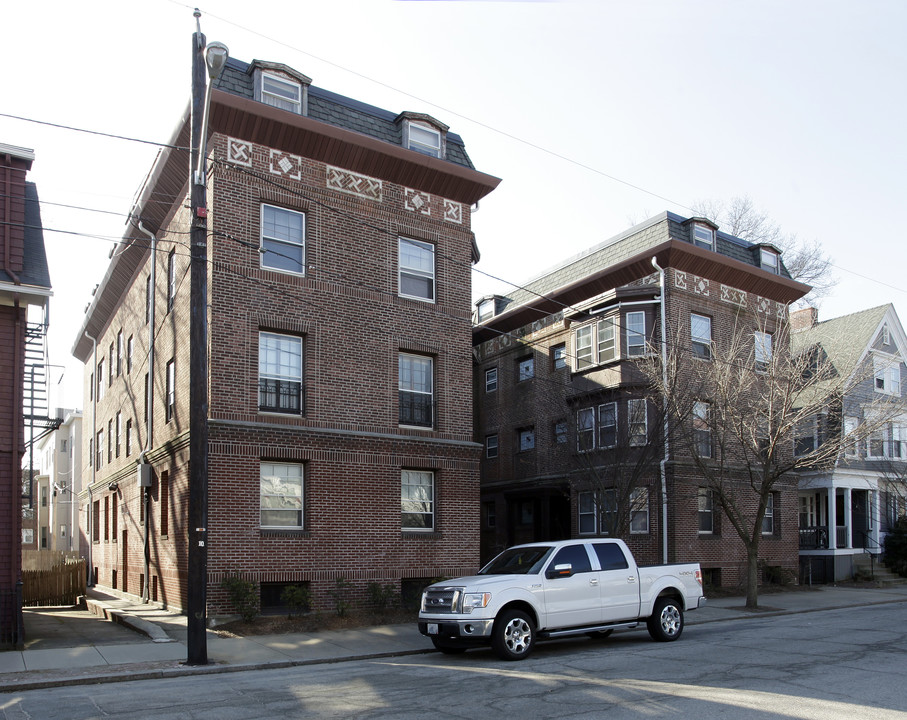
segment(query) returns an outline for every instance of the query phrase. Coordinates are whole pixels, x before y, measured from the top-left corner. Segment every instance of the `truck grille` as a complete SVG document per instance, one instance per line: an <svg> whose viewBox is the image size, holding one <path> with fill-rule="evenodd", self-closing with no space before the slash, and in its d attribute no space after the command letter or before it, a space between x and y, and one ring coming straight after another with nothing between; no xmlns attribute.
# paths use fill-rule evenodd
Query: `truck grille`
<svg viewBox="0 0 907 720"><path fill-rule="evenodd" d="M462 588L456 587L438 587L428 589L423 593L422 604L422 611L426 613L439 614L458 612L458 607L462 592Z"/></svg>

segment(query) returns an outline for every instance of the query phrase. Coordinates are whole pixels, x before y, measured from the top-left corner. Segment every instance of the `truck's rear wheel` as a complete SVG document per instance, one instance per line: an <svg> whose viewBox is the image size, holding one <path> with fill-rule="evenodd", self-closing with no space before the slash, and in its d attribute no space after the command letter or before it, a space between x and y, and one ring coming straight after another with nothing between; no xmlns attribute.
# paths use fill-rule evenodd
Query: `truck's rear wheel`
<svg viewBox="0 0 907 720"><path fill-rule="evenodd" d="M531 653L535 641L536 633L533 621L526 613L518 610L510 610L502 613L495 621L492 636L492 646L497 655L503 660L522 660Z"/></svg>
<svg viewBox="0 0 907 720"><path fill-rule="evenodd" d="M665 597L657 599L654 605L652 614L647 620L647 628L650 635L656 641L665 642L677 640L681 636L684 625L684 619L682 607L677 601L672 598Z"/></svg>

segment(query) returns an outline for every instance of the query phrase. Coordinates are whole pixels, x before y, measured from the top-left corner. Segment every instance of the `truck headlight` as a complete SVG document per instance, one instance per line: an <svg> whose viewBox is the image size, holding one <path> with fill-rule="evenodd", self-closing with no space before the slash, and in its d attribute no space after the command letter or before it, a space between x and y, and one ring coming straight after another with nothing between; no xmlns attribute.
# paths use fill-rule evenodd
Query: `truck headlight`
<svg viewBox="0 0 907 720"><path fill-rule="evenodd" d="M462 611L465 615L471 613L474 609L486 607L490 601L491 597L491 593L486 592L484 593L464 593L463 598Z"/></svg>

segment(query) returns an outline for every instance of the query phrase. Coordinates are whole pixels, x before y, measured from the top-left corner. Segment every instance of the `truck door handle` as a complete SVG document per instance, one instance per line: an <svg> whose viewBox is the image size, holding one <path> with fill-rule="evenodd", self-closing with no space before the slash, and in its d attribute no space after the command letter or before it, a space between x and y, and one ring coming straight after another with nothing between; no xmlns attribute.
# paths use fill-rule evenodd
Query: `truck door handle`
<svg viewBox="0 0 907 720"><path fill-rule="evenodd" d="M632 584L636 582L636 578L633 576L629 576L627 579L628 583Z"/></svg>
<svg viewBox="0 0 907 720"><path fill-rule="evenodd" d="M591 578L590 581L590 586L597 586L599 583L598 579L596 578Z"/></svg>

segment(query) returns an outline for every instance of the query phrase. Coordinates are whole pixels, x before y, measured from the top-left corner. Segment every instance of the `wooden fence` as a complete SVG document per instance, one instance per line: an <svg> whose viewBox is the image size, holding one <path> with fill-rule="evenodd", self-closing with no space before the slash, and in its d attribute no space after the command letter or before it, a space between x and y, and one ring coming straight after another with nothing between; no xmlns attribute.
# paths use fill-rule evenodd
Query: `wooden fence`
<svg viewBox="0 0 907 720"><path fill-rule="evenodd" d="M86 593L86 567L84 558L75 557L75 554L44 551L43 556L39 558L23 558L22 583L22 606L67 606L76 604L78 598Z"/></svg>

